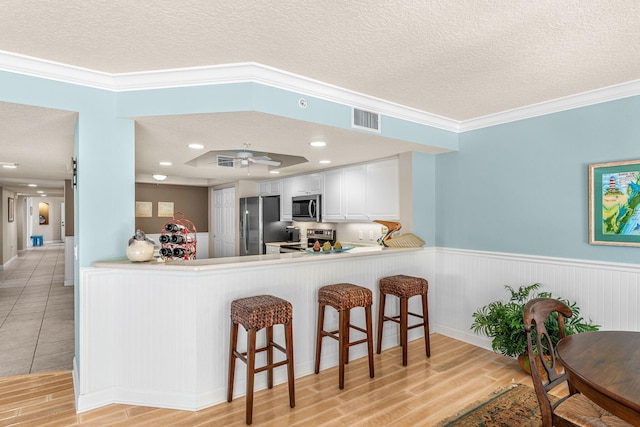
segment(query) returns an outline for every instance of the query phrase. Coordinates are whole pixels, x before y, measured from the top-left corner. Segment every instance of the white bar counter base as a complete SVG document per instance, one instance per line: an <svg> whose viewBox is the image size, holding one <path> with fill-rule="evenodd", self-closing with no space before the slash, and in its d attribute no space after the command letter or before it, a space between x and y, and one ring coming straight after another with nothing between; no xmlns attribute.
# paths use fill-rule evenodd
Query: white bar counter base
<svg viewBox="0 0 640 427"><path fill-rule="evenodd" d="M78 335L79 359L74 361L74 380L77 413L114 403L188 410L198 410L226 401L230 323L230 304L234 299L268 293L285 299L293 304L293 320L295 377L301 377L314 373L315 335L317 316L317 290L324 285L348 282L370 288L373 292L374 326L377 322L378 282L381 277L400 274L424 277L432 283L435 253L433 248L396 248L362 247L339 253L322 254L292 253L184 261L135 263L127 261L97 262L94 267L81 269L79 296ZM321 370L337 365L337 342L324 340ZM237 396L245 394L245 364L239 363L236 368L234 391ZM387 327L383 339L383 349L398 345L397 328ZM337 313L329 308L325 320L328 329L337 329ZM354 324L364 326L364 309L354 309L351 318ZM349 352L352 360L366 355L366 346L356 346ZM274 383L286 382L286 369L274 369ZM255 381L255 390L266 388L266 374L258 374ZM277 325L273 330L276 342L284 343L283 328ZM419 297L410 300L410 311L421 312ZM398 302L388 299L386 315L398 310ZM246 349L246 332L240 327L239 349ZM422 327L410 331L410 339L420 338ZM256 359L256 367L265 363L262 352ZM258 345L264 345L264 331L258 334ZM356 331L352 331L353 339L361 335Z"/></svg>

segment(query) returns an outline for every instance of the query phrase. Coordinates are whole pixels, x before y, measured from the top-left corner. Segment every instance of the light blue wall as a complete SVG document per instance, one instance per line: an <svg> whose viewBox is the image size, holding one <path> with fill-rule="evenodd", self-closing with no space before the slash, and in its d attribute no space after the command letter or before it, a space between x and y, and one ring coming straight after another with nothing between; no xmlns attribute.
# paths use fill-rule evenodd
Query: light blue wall
<svg viewBox="0 0 640 427"><path fill-rule="evenodd" d="M640 248L588 245L588 164L640 158L640 97L633 97L460 134L460 152L437 155L437 245L446 247L630 263L640 263Z"/></svg>
<svg viewBox="0 0 640 427"><path fill-rule="evenodd" d="M413 153L412 160L412 192L413 214L413 233L422 238L426 242L425 246L436 246L436 156L422 153Z"/></svg>

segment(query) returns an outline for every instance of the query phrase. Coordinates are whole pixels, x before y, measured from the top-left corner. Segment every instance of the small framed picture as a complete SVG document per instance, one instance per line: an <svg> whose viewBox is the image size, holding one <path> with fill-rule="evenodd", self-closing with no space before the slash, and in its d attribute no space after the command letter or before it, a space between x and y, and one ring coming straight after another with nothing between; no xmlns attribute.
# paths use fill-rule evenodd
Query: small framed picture
<svg viewBox="0 0 640 427"><path fill-rule="evenodd" d="M135 204L135 216L138 217L152 217L152 202L136 201Z"/></svg>
<svg viewBox="0 0 640 427"><path fill-rule="evenodd" d="M14 222L15 217L15 213L14 198L9 197L8 200L8 222Z"/></svg>
<svg viewBox="0 0 640 427"><path fill-rule="evenodd" d="M589 165L589 243L601 245L634 246L640 246L640 160L633 160L594 164Z"/></svg>
<svg viewBox="0 0 640 427"><path fill-rule="evenodd" d="M158 202L158 217L168 217L172 218L174 213L174 202Z"/></svg>

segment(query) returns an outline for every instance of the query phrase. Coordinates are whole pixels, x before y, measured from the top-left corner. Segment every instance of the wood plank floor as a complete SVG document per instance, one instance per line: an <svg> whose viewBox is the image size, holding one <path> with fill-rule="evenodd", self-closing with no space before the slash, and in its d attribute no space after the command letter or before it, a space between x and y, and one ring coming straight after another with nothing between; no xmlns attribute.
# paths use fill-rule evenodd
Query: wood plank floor
<svg viewBox="0 0 640 427"><path fill-rule="evenodd" d="M338 388L337 367L325 370L318 375L310 375L296 380L296 408L289 408L286 383L269 390L263 390L255 393L253 426L329 426L338 425L361 426L429 426L490 394L498 388L517 382L531 385L530 379L514 360L438 334L431 335L432 355L428 360L424 355L423 340L416 340L409 344L409 367L402 367L400 347L390 349L375 357L375 379L369 379L366 357L353 361L347 366L345 388L342 392ZM44 374L26 375L0 379L0 426L244 426L245 402L243 397L196 412L182 411L115 404L80 414L75 414L73 385L70 371Z"/></svg>

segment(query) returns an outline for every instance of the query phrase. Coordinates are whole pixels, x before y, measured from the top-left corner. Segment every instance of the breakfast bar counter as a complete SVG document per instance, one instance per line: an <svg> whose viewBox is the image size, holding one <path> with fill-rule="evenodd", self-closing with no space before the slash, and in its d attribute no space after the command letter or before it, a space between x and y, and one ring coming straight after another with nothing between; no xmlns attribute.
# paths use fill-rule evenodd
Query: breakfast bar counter
<svg viewBox="0 0 640 427"><path fill-rule="evenodd" d="M290 253L227 257L190 260L170 260L166 261L156 260L145 262L132 262L127 260L107 261L95 262L94 267L105 268L146 269L192 271L220 270L234 268L243 268L249 266L258 266L284 264L303 262L311 262L322 260L342 259L347 258L393 253L421 251L425 248L390 248L378 246L359 246L344 252L322 252L312 253L303 251Z"/></svg>
<svg viewBox="0 0 640 427"><path fill-rule="evenodd" d="M400 274L424 277L431 281L435 255L433 248L405 248L357 247L349 251L323 254L290 253L184 261L134 263L127 261L98 261L92 268L81 268L76 316L78 356L74 363L76 410L80 412L115 403L189 410L197 410L226 401L230 320L230 304L235 299L269 293L292 303L296 377L312 374L314 370L315 332L317 317L317 290L326 284L351 283L370 288L374 294L374 307L377 307L379 278ZM337 344L332 341L324 345L321 370L337 365ZM398 345L397 328L385 328L382 348ZM236 373L236 389L238 396L244 393L245 371L238 366ZM354 310L352 317L354 324L363 324L365 311ZM286 370L275 369L274 383L286 382ZM266 375L257 375L255 389L266 388ZM351 359L363 357L366 352L358 346L351 350ZM337 316L327 313L326 326L337 325ZM275 340L283 343L282 328L275 328ZM409 339L421 337L421 328L415 328ZM246 334L241 327L239 342L246 342ZM265 362L258 357L257 366ZM417 305L410 310L421 310Z"/></svg>

